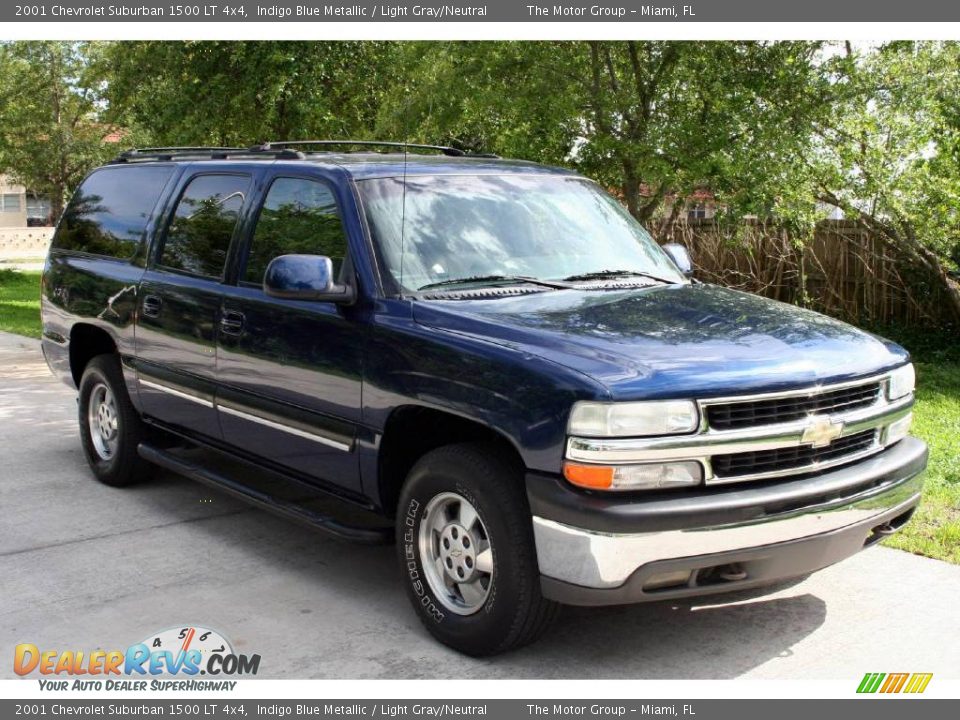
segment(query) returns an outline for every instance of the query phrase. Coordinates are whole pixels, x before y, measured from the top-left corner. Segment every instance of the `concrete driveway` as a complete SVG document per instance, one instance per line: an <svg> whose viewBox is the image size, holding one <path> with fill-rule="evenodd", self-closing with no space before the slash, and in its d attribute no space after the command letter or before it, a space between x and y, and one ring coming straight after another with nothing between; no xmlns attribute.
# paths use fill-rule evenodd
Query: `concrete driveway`
<svg viewBox="0 0 960 720"><path fill-rule="evenodd" d="M0 334L0 677L13 677L12 649L20 641L58 649L123 648L160 629L196 623L222 631L238 651L262 655L260 677L375 678L503 677L508 678L827 678L857 681L866 671L924 671L942 677L960 678L959 567L883 548L874 548L773 596L727 604L677 603L602 609L568 609L551 634L535 645L509 655L479 661L463 657L431 641L409 607L393 563L393 548L346 545L167 473L146 485L119 490L97 484L87 470L77 437L74 393L49 375L36 341Z"/></svg>

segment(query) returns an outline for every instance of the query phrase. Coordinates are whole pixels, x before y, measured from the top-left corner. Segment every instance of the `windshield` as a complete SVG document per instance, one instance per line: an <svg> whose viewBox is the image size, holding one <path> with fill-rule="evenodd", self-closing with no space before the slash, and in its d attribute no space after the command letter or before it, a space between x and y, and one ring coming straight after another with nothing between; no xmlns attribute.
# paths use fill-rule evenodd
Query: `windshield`
<svg viewBox="0 0 960 720"><path fill-rule="evenodd" d="M406 177L406 191L402 177L358 181L368 221L387 283L399 291L415 291L436 284L455 285L457 280L494 284L498 278L552 281L618 272L656 277L672 283L686 282L681 274L644 228L632 218L618 202L593 183L582 178L539 175L442 175Z"/></svg>

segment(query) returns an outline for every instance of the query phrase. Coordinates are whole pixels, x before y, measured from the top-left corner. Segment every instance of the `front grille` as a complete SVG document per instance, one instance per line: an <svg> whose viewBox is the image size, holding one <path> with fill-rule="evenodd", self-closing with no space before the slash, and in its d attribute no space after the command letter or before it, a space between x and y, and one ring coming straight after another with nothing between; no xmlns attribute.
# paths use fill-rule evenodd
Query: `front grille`
<svg viewBox="0 0 960 720"><path fill-rule="evenodd" d="M713 456L712 463L714 474L721 479L725 479L806 468L816 470L816 465L841 459L847 455L853 455L867 450L874 444L877 430L872 429L837 439L827 447L802 446Z"/></svg>
<svg viewBox="0 0 960 720"><path fill-rule="evenodd" d="M877 401L880 391L880 382L828 391L821 394L707 405L706 410L708 423L712 429L729 430L796 421L813 414L833 414L870 406Z"/></svg>

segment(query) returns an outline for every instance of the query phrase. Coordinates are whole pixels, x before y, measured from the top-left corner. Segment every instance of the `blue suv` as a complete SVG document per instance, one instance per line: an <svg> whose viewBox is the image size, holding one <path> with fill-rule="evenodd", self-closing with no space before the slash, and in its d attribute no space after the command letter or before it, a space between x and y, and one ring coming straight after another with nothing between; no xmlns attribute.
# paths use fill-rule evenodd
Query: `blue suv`
<svg viewBox="0 0 960 720"><path fill-rule="evenodd" d="M84 179L59 222L43 275L43 350L53 372L78 389L81 443L96 478L117 487L146 478L155 465L172 470L346 539L363 542L396 541L398 564L415 611L436 639L470 655L492 655L533 640L550 624L561 604L598 605L645 602L759 588L807 575L876 542L905 524L920 500L927 447L909 435L915 376L906 351L891 343L815 312L692 280L690 260L682 246L659 247L619 203L593 182L567 170L436 147L306 140L239 148L154 148L127 152Z"/></svg>

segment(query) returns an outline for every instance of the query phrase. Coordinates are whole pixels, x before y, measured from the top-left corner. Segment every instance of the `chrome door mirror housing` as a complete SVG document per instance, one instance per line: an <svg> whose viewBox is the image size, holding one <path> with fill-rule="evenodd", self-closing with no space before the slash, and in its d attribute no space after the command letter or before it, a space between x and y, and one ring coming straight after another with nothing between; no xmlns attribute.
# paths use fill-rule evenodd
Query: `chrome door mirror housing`
<svg viewBox="0 0 960 720"><path fill-rule="evenodd" d="M669 256L673 262L685 277L691 277L693 274L693 266L691 258L688 251L685 246L675 243L669 243L662 246L662 248Z"/></svg>
<svg viewBox="0 0 960 720"><path fill-rule="evenodd" d="M288 254L276 257L271 260L266 270L263 281L263 289L268 296L287 299L320 301L349 304L355 300L354 288L347 284L337 283L334 277L332 260L328 257L316 255Z"/></svg>

